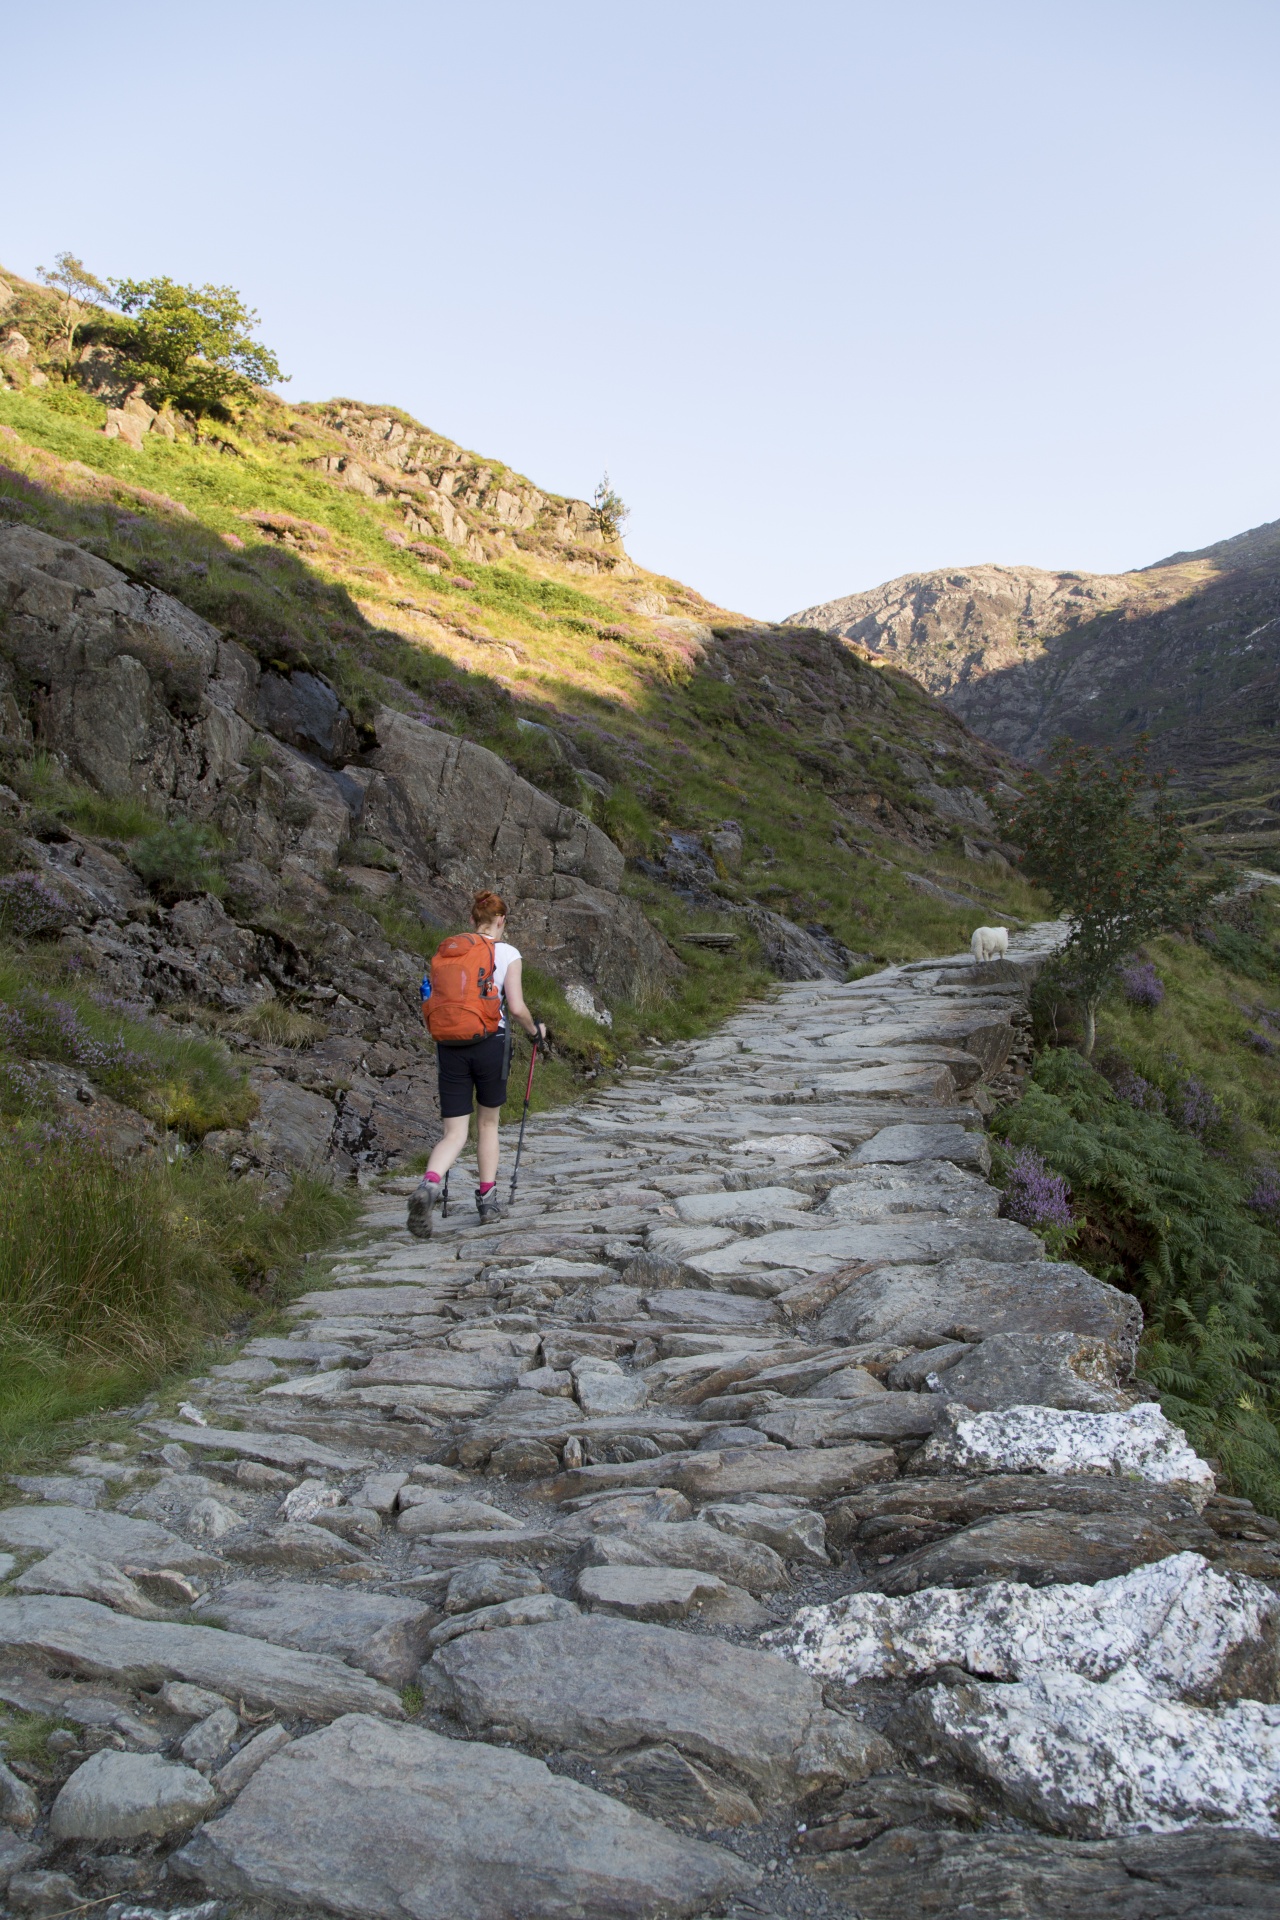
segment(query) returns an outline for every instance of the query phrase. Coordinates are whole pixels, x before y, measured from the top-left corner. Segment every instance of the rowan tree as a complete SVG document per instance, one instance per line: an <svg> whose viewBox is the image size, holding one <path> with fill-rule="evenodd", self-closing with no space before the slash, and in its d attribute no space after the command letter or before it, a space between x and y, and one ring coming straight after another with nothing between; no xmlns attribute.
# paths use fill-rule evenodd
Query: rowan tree
<svg viewBox="0 0 1280 1920"><path fill-rule="evenodd" d="M163 276L144 281L113 280L113 298L132 322L119 338L120 349L137 365L149 398L155 406L168 402L191 414L226 416L236 404L249 400L254 387L284 380L275 353L251 337L260 319L230 287L181 285Z"/></svg>
<svg viewBox="0 0 1280 1920"><path fill-rule="evenodd" d="M997 807L1004 832L1022 849L1019 863L1027 878L1042 887L1072 930L1059 958L1062 977L1082 1006L1085 1028L1084 1055L1093 1053L1098 1004L1118 965L1146 938L1189 927L1202 917L1222 878L1195 868L1168 789L1168 775L1148 772L1145 738L1126 756L1110 758L1063 739L1050 752L1050 772L1025 775L1019 796Z"/></svg>
<svg viewBox="0 0 1280 1920"><path fill-rule="evenodd" d="M65 303L63 319L67 332L67 353L69 359L73 356L76 332L83 321L82 309L87 306L97 307L111 298L109 287L89 271L77 257L66 250L56 255L53 269L37 268L40 278L52 290L60 295Z"/></svg>

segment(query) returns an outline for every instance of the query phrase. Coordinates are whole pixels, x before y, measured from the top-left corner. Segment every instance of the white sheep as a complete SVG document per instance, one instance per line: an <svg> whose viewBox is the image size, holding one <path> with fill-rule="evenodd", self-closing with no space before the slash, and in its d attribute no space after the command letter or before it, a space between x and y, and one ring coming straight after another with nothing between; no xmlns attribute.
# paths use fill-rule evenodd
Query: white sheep
<svg viewBox="0 0 1280 1920"><path fill-rule="evenodd" d="M1001 927L978 927L971 936L971 947L976 963L983 963L1008 952L1008 929Z"/></svg>

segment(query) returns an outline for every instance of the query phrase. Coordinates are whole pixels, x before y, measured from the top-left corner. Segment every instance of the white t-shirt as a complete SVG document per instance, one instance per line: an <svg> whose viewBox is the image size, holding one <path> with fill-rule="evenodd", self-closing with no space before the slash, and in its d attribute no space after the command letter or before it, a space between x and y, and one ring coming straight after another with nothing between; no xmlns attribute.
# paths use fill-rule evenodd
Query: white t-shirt
<svg viewBox="0 0 1280 1920"><path fill-rule="evenodd" d="M520 951L512 945L504 941L494 942L495 957L495 983L502 1005L502 1016L498 1031L504 1031L507 1024L505 994L504 989L507 972L511 963L523 959Z"/></svg>

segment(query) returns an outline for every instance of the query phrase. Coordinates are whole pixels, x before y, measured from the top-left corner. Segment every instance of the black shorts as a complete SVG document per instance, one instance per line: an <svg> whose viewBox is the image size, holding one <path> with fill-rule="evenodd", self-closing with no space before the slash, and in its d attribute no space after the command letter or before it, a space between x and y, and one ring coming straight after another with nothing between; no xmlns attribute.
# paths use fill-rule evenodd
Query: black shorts
<svg viewBox="0 0 1280 1920"><path fill-rule="evenodd" d="M473 1093L480 1107L499 1108L505 1103L510 1060L508 1032L502 1031L471 1044L459 1046L437 1045L440 1110L442 1119L469 1116L472 1110Z"/></svg>

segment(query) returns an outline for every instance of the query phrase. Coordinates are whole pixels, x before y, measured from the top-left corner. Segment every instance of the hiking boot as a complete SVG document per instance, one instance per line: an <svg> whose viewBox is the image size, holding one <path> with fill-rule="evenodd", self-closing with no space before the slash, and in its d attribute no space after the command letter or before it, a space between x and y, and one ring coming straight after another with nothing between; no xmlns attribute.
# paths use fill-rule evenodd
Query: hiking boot
<svg viewBox="0 0 1280 1920"><path fill-rule="evenodd" d="M475 1191L475 1203L481 1224L489 1224L500 1219L503 1211L496 1184L483 1194L477 1187Z"/></svg>
<svg viewBox="0 0 1280 1920"><path fill-rule="evenodd" d="M430 1183L424 1180L411 1195L408 1205L407 1226L410 1234L419 1239L428 1239L432 1236L434 1211L440 1200L442 1188L440 1183Z"/></svg>

